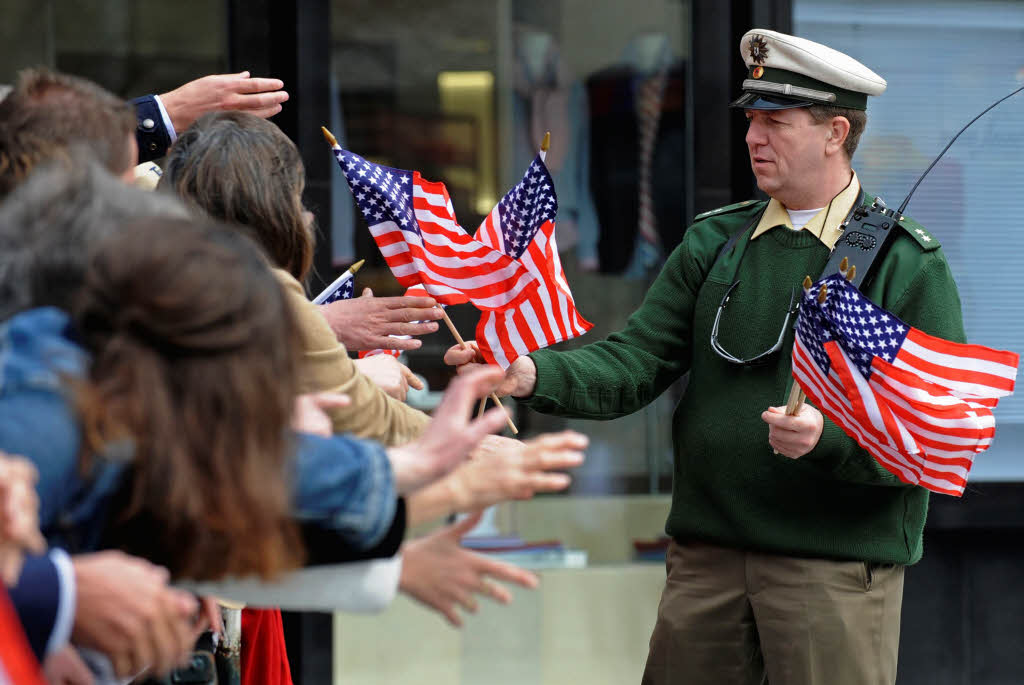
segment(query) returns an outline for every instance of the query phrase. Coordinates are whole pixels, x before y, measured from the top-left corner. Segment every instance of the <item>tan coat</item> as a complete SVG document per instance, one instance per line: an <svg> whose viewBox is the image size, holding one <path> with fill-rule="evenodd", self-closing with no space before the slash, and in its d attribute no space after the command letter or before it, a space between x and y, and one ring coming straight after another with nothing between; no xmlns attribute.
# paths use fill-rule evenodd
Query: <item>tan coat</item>
<svg viewBox="0 0 1024 685"><path fill-rule="evenodd" d="M349 357L346 348L337 339L318 307L307 299L300 283L285 270L274 268L275 276L284 288L299 327L304 346L303 365L300 374L300 390L304 393L328 391L346 393L351 399L351 404L347 407L328 410L335 431L376 440L386 445L397 445L410 441L419 435L429 420L427 415L387 395L366 376L359 371Z"/></svg>

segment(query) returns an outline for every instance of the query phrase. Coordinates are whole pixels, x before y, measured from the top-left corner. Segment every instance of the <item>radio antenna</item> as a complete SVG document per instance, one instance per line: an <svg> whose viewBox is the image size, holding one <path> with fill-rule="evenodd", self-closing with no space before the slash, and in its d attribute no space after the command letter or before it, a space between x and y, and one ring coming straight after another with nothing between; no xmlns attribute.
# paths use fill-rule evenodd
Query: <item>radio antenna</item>
<svg viewBox="0 0 1024 685"><path fill-rule="evenodd" d="M989 111L1004 101L1024 90L1024 86L1021 86L1007 95L994 102L965 125L949 142L927 168L918 179L899 208L896 214L897 218L902 217L914 192L926 176L946 152L965 130Z"/></svg>

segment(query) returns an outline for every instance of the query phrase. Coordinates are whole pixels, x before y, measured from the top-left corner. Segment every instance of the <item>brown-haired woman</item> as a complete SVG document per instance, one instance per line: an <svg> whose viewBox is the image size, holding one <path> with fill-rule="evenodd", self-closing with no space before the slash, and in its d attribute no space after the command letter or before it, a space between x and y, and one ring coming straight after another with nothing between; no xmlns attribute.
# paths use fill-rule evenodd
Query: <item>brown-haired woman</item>
<svg viewBox="0 0 1024 685"><path fill-rule="evenodd" d="M112 538L120 546L166 566L177 577L205 578L254 574L272 576L301 564L301 550L292 517L288 460L292 449L287 432L298 382L297 330L289 308L257 248L236 233L217 227L166 220L125 227L118 237L98 249L75 309L75 327L85 348L93 354L88 376L77 384L77 409L83 432L82 455L96 454L119 441L132 444L130 483L114 508L117 512Z"/></svg>

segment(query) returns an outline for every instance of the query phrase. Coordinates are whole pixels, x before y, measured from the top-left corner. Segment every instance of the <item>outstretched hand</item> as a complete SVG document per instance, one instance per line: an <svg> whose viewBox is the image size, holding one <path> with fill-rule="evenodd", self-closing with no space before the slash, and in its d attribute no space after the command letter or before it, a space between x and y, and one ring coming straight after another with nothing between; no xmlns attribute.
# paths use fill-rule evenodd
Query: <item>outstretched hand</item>
<svg viewBox="0 0 1024 685"><path fill-rule="evenodd" d="M488 395L502 376L501 369L487 368L460 376L451 382L428 425L417 439L403 446L390 448L388 452L395 478L396 488L400 494L408 494L441 477L461 463L486 435L496 432L504 425L506 414L502 408L493 408L477 419L470 419L477 400Z"/></svg>
<svg viewBox="0 0 1024 685"><path fill-rule="evenodd" d="M527 397L532 394L536 385L536 367L533 361L527 356L520 356L505 370L505 376L495 390L495 394L499 396ZM453 346L447 350L444 356L444 362L449 365L457 367L457 373L462 374L488 366L475 341L466 341L466 347L459 345Z"/></svg>
<svg viewBox="0 0 1024 685"><path fill-rule="evenodd" d="M289 99L288 93L283 90L283 82L275 78L252 78L247 70L237 74L208 75L189 82L168 93L161 94L160 98L176 132L182 132L201 116L209 112L235 110L244 111L265 119L281 111L283 102Z"/></svg>
<svg viewBox="0 0 1024 685"><path fill-rule="evenodd" d="M422 342L414 337L390 337L395 336L416 336L432 333L438 330L437 320L443 318L443 314L432 297L401 296L397 297L375 297L370 289L366 287L360 297L336 301L319 307L338 340L350 350L368 350L381 349L408 350L420 348Z"/></svg>
<svg viewBox="0 0 1024 685"><path fill-rule="evenodd" d="M453 525L439 530L423 538L407 542L403 547L403 561L399 589L407 595L442 614L455 627L462 626L462 619L457 610L460 606L466 611L474 613L479 609L475 594L488 596L503 604L511 603L512 596L507 589L491 581L492 578L513 583L531 589L537 587L538 579L533 573L464 549L460 543L463 536L479 523L482 514L478 513Z"/></svg>

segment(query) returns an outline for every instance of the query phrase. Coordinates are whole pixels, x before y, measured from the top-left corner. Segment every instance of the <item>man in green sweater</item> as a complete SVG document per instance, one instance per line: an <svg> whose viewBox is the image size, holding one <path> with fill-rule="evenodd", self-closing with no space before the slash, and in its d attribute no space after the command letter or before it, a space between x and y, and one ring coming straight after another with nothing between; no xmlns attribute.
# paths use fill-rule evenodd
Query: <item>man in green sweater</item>
<svg viewBox="0 0 1024 685"><path fill-rule="evenodd" d="M882 94L886 82L852 58L810 41L765 30L753 30L742 37L740 49L748 68L742 96L732 105L744 109L749 125L746 141L754 175L770 201L743 202L698 215L623 331L572 352L541 350L513 362L500 389L542 413L607 420L641 409L687 372L690 382L674 416L674 486L666 530L672 539L667 556L668 574L642 682L729 685L875 684L895 682L904 567L920 560L928 491L901 483L810 403L789 417L781 405L790 390L794 308L804 276L819 277L850 211L867 200L850 161L866 122L867 96ZM958 291L937 240L912 220L905 218L873 275L861 287L870 299L919 329L950 340L964 341ZM471 366L480 359L454 347L445 357L451 364Z"/></svg>

